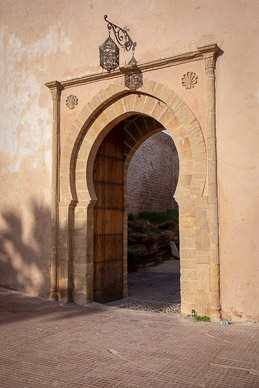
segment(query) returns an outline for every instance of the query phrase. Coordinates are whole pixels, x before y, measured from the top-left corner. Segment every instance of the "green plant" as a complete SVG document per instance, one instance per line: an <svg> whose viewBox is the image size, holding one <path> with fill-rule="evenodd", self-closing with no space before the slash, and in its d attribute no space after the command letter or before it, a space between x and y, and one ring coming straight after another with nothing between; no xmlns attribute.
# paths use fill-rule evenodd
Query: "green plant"
<svg viewBox="0 0 259 388"><path fill-rule="evenodd" d="M196 319L197 321L210 322L211 320L209 317L205 316L201 316L197 315L195 310L192 310L192 317Z"/></svg>
<svg viewBox="0 0 259 388"><path fill-rule="evenodd" d="M179 223L179 219L178 210L172 209L170 210L165 211L167 212L144 212L140 213L137 217L139 219L145 219L149 221L150 223L154 224L158 224L173 221L171 222Z"/></svg>

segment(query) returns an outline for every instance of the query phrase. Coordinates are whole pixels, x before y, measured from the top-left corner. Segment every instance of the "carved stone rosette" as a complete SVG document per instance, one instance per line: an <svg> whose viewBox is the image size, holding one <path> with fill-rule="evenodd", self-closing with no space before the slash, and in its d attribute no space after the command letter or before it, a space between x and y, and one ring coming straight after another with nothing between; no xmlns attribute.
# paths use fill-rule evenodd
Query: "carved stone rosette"
<svg viewBox="0 0 259 388"><path fill-rule="evenodd" d="M198 77L195 73L191 72L187 72L187 73L183 75L182 80L182 85L187 89L195 88L194 87L197 82L198 78Z"/></svg>
<svg viewBox="0 0 259 388"><path fill-rule="evenodd" d="M74 109L75 107L78 103L78 99L75 95L71 95L67 97L66 102L66 106L70 109Z"/></svg>

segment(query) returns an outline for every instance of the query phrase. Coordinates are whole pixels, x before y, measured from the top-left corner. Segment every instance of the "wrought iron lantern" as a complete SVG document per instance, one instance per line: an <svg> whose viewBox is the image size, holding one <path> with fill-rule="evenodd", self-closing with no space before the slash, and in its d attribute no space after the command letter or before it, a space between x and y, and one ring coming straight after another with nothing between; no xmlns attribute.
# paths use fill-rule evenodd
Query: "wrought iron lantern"
<svg viewBox="0 0 259 388"><path fill-rule="evenodd" d="M125 86L130 89L133 90L139 89L142 85L143 87L143 75L139 68L137 66L137 62L134 56L134 54L132 58L129 62L128 65L129 66L132 68L128 70L125 76Z"/></svg>
<svg viewBox="0 0 259 388"><path fill-rule="evenodd" d="M119 48L111 37L110 34L112 29L115 38L118 44L127 51L132 51L132 57L127 66L120 69L125 72L125 86L132 90L137 89L143 85L143 75L137 65L137 62L134 56L135 50L137 43L132 41L128 33L129 29L126 27L122 28L114 24L109 21L106 14L103 19L107 22L107 25L109 36L102 45L99 46L100 66L109 72L118 68L119 66Z"/></svg>
<svg viewBox="0 0 259 388"><path fill-rule="evenodd" d="M109 72L112 70L115 70L118 66L119 68L119 48L111 38L110 36L109 36L102 45L99 46L100 58L100 63L101 67Z"/></svg>

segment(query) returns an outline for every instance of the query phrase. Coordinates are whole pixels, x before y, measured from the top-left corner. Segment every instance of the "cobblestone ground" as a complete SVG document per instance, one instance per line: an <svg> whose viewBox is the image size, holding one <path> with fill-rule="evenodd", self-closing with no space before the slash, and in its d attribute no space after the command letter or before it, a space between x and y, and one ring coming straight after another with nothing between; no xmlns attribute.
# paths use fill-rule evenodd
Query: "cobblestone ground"
<svg viewBox="0 0 259 388"><path fill-rule="evenodd" d="M1 346L0 363L0 388L33 387L80 387L99 388L204 387L259 387L259 325L254 323L238 323L227 326L221 325L217 322L206 323L180 317L175 314L161 314L128 310L110 306L104 306L94 303L87 306L66 305L0 289L0 342Z"/></svg>
<svg viewBox="0 0 259 388"><path fill-rule="evenodd" d="M180 314L181 310L180 297L180 264L179 260L168 260L161 264L153 267L148 267L137 272L130 272L128 275L128 297L117 301L108 303L108 305L140 311L146 311L169 314L174 313Z"/></svg>

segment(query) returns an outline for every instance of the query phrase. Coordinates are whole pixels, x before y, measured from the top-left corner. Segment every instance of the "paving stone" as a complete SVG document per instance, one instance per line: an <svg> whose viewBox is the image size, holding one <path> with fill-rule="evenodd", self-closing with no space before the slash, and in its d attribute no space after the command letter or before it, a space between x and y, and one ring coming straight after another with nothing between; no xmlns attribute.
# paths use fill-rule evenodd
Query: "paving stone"
<svg viewBox="0 0 259 388"><path fill-rule="evenodd" d="M0 288L0 342L1 346L0 363L0 388L66 387L113 388L127 388L215 387L228 387L259 388L259 323L235 323L225 327L218 322L199 322L173 314L162 314L121 309L96 303L86 306L64 305Z"/></svg>

